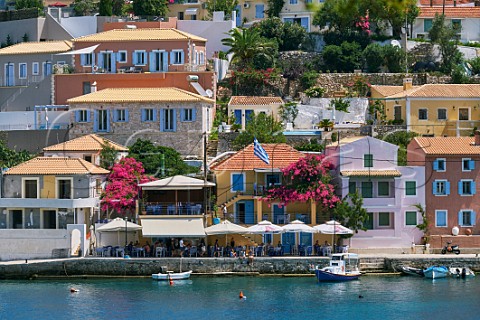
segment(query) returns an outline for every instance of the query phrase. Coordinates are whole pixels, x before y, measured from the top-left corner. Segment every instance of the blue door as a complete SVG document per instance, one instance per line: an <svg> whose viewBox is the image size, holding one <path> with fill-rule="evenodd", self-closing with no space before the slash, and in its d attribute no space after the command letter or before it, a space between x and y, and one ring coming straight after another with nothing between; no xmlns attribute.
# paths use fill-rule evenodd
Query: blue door
<svg viewBox="0 0 480 320"><path fill-rule="evenodd" d="M245 128L250 121L251 121L253 113L253 110L245 110Z"/></svg>
<svg viewBox="0 0 480 320"><path fill-rule="evenodd" d="M47 76L51 74L52 72L52 64L51 62L47 62L43 64L44 68L43 72L44 76Z"/></svg>
<svg viewBox="0 0 480 320"><path fill-rule="evenodd" d="M291 232L287 232L282 234L282 244L284 245L288 245L292 246L296 245L296 233Z"/></svg>
<svg viewBox="0 0 480 320"><path fill-rule="evenodd" d="M310 233L305 233L301 232L299 236L300 240L300 245L303 245L307 247L312 245L312 234Z"/></svg>
<svg viewBox="0 0 480 320"><path fill-rule="evenodd" d="M238 110L234 110L235 124L237 124L241 125L242 123L242 110L236 109Z"/></svg>
<svg viewBox="0 0 480 320"><path fill-rule="evenodd" d="M254 201L252 200L249 200L245 201L245 224L254 224L255 222L254 203Z"/></svg>
<svg viewBox="0 0 480 320"><path fill-rule="evenodd" d="M241 8L238 4L235 9L236 11L236 26L238 27L242 25L241 12Z"/></svg>
<svg viewBox="0 0 480 320"><path fill-rule="evenodd" d="M273 223L276 224L285 224L285 217L284 210L285 210L284 206L280 206L279 204L273 204Z"/></svg>
<svg viewBox="0 0 480 320"><path fill-rule="evenodd" d="M10 63L11 64L5 64L5 86L13 86L15 85L14 68L14 64Z"/></svg>

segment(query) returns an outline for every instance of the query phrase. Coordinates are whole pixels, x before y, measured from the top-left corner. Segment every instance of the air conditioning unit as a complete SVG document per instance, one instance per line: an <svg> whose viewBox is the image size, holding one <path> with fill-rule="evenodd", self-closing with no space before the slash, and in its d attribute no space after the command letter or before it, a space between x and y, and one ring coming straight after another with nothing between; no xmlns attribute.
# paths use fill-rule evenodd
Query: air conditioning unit
<svg viewBox="0 0 480 320"><path fill-rule="evenodd" d="M244 3L243 7L246 9L250 8L250 3Z"/></svg>

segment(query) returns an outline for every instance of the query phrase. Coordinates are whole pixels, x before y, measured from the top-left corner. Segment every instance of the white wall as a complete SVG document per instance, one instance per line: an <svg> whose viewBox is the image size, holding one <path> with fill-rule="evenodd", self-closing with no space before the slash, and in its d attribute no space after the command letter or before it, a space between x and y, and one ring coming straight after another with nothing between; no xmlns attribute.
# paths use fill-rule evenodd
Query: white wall
<svg viewBox="0 0 480 320"><path fill-rule="evenodd" d="M24 112L4 112L0 113L0 131L21 130L31 130L35 129L34 123L35 113L34 111L28 111ZM48 117L49 127L56 125L69 124L70 119L68 112L58 111L48 111ZM37 112L37 126L46 125L45 111L40 111L42 112Z"/></svg>
<svg viewBox="0 0 480 320"><path fill-rule="evenodd" d="M97 33L97 16L81 16L79 17L60 18L60 22L61 26L65 28L74 38L93 34Z"/></svg>

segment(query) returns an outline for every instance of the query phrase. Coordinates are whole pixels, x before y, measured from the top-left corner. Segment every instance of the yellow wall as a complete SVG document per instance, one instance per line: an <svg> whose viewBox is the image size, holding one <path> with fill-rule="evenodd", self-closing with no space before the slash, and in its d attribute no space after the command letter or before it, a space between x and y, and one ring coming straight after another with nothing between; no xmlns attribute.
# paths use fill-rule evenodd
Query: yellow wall
<svg viewBox="0 0 480 320"><path fill-rule="evenodd" d="M257 106L259 105L252 106L247 106L243 105L239 106L232 105L232 106L228 105L228 111L229 117L233 117L235 114L234 115L234 110L242 110L242 130L245 130L245 111L248 110L253 110L255 114L256 115L257 115L262 112L264 112L268 115L272 115L273 113L273 116L276 121L280 121L279 110L281 104L271 104L267 106Z"/></svg>
<svg viewBox="0 0 480 320"><path fill-rule="evenodd" d="M55 187L56 183L55 180L55 176L49 176L45 175L47 176L43 176L43 184L40 193L40 197L43 198L48 198L52 199L55 198Z"/></svg>
<svg viewBox="0 0 480 320"><path fill-rule="evenodd" d="M179 17L179 12L185 12L185 10L190 9L196 8L197 10L196 20L202 20L207 17L208 13L207 10L202 7L202 3L186 3L186 0L185 3L179 4L168 4L168 7L169 11L167 15L169 16L167 17ZM192 20L192 16L183 14L185 15L184 16L183 20Z"/></svg>

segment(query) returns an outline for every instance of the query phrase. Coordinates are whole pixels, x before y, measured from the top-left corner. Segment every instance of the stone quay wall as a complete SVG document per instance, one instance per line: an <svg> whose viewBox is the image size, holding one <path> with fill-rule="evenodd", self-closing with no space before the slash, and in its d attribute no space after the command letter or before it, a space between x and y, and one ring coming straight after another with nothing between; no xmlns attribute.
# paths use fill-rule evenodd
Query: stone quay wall
<svg viewBox="0 0 480 320"><path fill-rule="evenodd" d="M135 258L131 259L115 258L80 258L34 261L26 261L6 262L0 264L0 279L32 279L46 277L126 277L132 276L149 277L154 273L170 270L177 272L181 271L192 270L194 274L211 275L305 275L312 274L309 270L312 265L323 267L328 265L329 259L324 257L255 257L253 262L247 259L233 258ZM424 267L432 265L461 266L467 266L476 272L480 272L480 258L473 255L448 255L444 256L436 255L399 255L395 257L360 257L360 270L365 273L383 273L398 272L401 265Z"/></svg>

